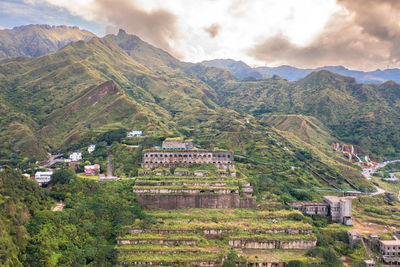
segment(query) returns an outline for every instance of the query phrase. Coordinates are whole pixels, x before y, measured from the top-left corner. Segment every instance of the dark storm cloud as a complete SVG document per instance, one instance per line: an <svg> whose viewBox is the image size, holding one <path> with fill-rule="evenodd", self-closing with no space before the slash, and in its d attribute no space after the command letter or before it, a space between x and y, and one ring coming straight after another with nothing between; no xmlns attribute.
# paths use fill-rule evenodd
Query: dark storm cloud
<svg viewBox="0 0 400 267"><path fill-rule="evenodd" d="M289 64L304 67L312 67L324 65L343 65L355 68L368 69L372 69L377 67L396 66L400 66L400 1L394 0L337 0L337 3L345 9L333 15L321 33L306 46L299 46L292 43L283 35L277 35L263 41L256 45L248 51L249 55L259 60L277 64Z"/></svg>
<svg viewBox="0 0 400 267"><path fill-rule="evenodd" d="M154 45L170 52L174 52L170 45L170 41L179 38L179 32L176 25L176 17L171 13L162 9L158 9L150 11L146 11L137 6L134 1L126 0L94 0L94 7L96 11L96 15L102 20L108 22L107 32L115 33L120 27L130 33L135 34ZM175 52L174 55L179 56Z"/></svg>
<svg viewBox="0 0 400 267"><path fill-rule="evenodd" d="M208 33L211 38L215 38L218 34L220 30L220 25L215 23L213 24L208 27L203 28L205 32L206 31Z"/></svg>

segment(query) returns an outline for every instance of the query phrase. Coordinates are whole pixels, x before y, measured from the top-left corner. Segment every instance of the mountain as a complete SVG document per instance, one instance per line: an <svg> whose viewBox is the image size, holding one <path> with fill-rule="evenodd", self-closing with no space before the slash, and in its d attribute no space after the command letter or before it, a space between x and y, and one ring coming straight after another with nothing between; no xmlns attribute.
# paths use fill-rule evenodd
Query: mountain
<svg viewBox="0 0 400 267"><path fill-rule="evenodd" d="M83 40L87 41L96 35L92 33L78 28L79 27L60 26L38 25L29 25L25 26L15 27L12 29L8 29L0 30L0 58L12 58L22 56L33 57L37 57L54 52L74 41Z"/></svg>
<svg viewBox="0 0 400 267"><path fill-rule="evenodd" d="M33 161L47 158L47 153L69 152L73 149L79 148L113 130L141 129L146 138L157 140L170 136L183 136L194 139L199 146L205 148L226 148L242 155L248 155L274 164L252 164L253 171L278 176L285 172L285 183L296 184L299 176L308 178L302 182L326 187L326 182L306 168L290 172L292 166L304 161L320 168L320 174L338 175L345 166L334 158L324 165L312 158L300 159L295 155L302 155L303 148L309 150L309 145L289 137L285 137L264 122L254 118L251 114L253 108L249 108L249 113L240 114L242 110L233 105L228 107L225 101L229 99L223 92L228 84L243 83L228 71L217 68L182 62L176 59L169 54L142 41L136 36L121 31L116 35L110 35L103 38L94 37L89 41L76 41L53 53L35 58L23 58L5 59L0 62L0 103L2 107L2 114L0 141L1 145L0 158L2 164L13 164L22 160ZM369 188L369 183L363 180L359 172L353 171L348 177L361 188ZM134 173L134 169L128 169L117 162L119 172ZM345 183L336 180L331 182L344 188L349 188ZM323 157L316 154L317 159L324 161ZM138 168L135 160L131 168Z"/></svg>
<svg viewBox="0 0 400 267"><path fill-rule="evenodd" d="M332 135L339 140L359 146L361 150L372 156L381 158L384 156L391 157L400 153L400 129L399 124L400 112L399 107L400 85L394 82L387 82L380 84L358 84L354 78L342 76L328 71L313 72L301 80L294 82L290 82L277 76L269 79L257 80L244 80L228 81L223 85L215 88L221 100L220 104L244 114L250 114L261 117L265 115L280 114L301 114L315 117L332 131Z"/></svg>
<svg viewBox="0 0 400 267"><path fill-rule="evenodd" d="M230 59L214 59L216 60L204 61L200 63L205 66L221 68L229 70L239 78L253 77L258 79L265 78L270 78L277 75L290 81L296 81L306 76L314 71L327 70L332 72L338 74L355 78L359 83L382 83L391 80L398 82L400 82L400 69L390 69L370 71L365 71L351 70L341 66L327 66L310 69L302 69L286 65L275 67L260 67L252 68L243 62Z"/></svg>
<svg viewBox="0 0 400 267"><path fill-rule="evenodd" d="M200 63L203 65L209 67L213 67L225 69L229 70L239 78L253 77L259 79L263 78L262 74L256 70L252 68L242 61L237 61L230 59L213 59L215 60L204 61Z"/></svg>

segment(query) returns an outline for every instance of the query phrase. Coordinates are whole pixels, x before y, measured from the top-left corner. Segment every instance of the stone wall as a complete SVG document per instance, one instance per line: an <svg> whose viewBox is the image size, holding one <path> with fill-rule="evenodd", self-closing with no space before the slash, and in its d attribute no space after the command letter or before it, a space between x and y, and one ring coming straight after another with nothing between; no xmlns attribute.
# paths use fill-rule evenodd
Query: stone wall
<svg viewBox="0 0 400 267"><path fill-rule="evenodd" d="M172 263L172 266L194 266L207 267L211 267L222 266L222 263L220 262L208 261L199 261L197 262L176 262ZM155 266L160 266L165 264L164 262L146 261L135 261L129 262L121 261L120 260L119 265L132 265Z"/></svg>
<svg viewBox="0 0 400 267"><path fill-rule="evenodd" d="M175 209L198 208L255 208L256 204L255 199L251 198L242 198L237 194L218 195L216 194L198 194L196 195L139 195L138 202L142 207L147 208L154 207L162 209Z"/></svg>
<svg viewBox="0 0 400 267"><path fill-rule="evenodd" d="M182 244L190 246L197 246L199 241L195 240L178 240L158 239L117 239L117 244L121 245L132 244L153 244L162 245L166 244L167 245L171 245Z"/></svg>
<svg viewBox="0 0 400 267"><path fill-rule="evenodd" d="M237 239L239 240L229 240L229 245L236 248L249 249L310 249L316 246L316 241L310 240L298 240L282 241L278 240L264 241L242 240Z"/></svg>
<svg viewBox="0 0 400 267"><path fill-rule="evenodd" d="M248 263L247 262L246 267L283 267L287 266L287 264L283 262L257 262L253 263Z"/></svg>
<svg viewBox="0 0 400 267"><path fill-rule="evenodd" d="M184 189L178 188L180 189L173 189L153 188L145 189L135 188L134 187L133 192L139 194L144 194L148 193L153 194L173 194L180 193L191 194L210 193L214 193L222 195L233 194L238 194L240 190L228 189L217 189L219 188L211 189Z"/></svg>

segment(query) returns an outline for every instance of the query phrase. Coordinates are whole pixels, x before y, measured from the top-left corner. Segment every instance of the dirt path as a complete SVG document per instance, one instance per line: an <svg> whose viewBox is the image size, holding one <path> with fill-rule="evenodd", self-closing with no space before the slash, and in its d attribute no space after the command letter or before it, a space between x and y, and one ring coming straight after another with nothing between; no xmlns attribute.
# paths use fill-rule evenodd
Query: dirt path
<svg viewBox="0 0 400 267"><path fill-rule="evenodd" d="M56 206L52 208L52 210L53 212L58 211L62 211L64 207L64 205L62 201L58 202L57 202Z"/></svg>

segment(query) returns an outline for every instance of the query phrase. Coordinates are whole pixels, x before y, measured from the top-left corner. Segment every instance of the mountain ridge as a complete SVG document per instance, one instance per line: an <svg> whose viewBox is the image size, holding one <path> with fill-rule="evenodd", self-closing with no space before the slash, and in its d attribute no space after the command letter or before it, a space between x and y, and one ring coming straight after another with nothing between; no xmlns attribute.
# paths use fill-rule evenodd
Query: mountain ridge
<svg viewBox="0 0 400 267"><path fill-rule="evenodd" d="M59 26L41 25L36 25L32 24L30 25L26 25L15 27L12 29L4 29L0 30L0 58L13 58L22 56L33 57L37 57L51 53L52 53L74 41L83 40L87 41L96 36L96 35L88 31L80 29L76 26L72 27L63 25Z"/></svg>
<svg viewBox="0 0 400 267"><path fill-rule="evenodd" d="M400 83L400 69L395 68L382 70L378 69L373 71L367 71L351 70L342 66L326 66L315 68L308 68L304 69L286 65L275 67L268 67L264 66L252 68L242 61L237 61L230 59L215 59L213 60L203 61L199 63L205 66L223 68L231 71L239 78L253 77L259 79L266 78L270 78L277 75L290 81L296 81L315 71L326 70L339 74L355 78L358 82L365 83L383 83L392 80Z"/></svg>

